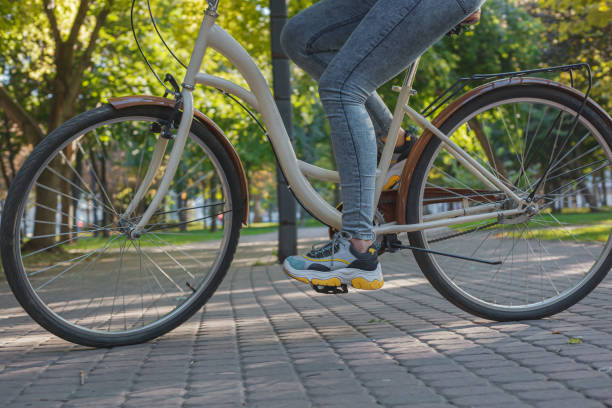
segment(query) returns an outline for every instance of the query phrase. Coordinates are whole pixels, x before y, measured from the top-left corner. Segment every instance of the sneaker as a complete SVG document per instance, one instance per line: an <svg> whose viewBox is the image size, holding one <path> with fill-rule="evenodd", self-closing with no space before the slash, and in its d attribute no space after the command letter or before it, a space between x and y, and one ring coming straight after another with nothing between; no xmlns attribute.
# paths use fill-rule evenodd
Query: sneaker
<svg viewBox="0 0 612 408"><path fill-rule="evenodd" d="M406 159L391 165L387 173L387 181L382 189L385 190L395 190L399 188L399 183L404 166L407 159Z"/></svg>
<svg viewBox="0 0 612 408"><path fill-rule="evenodd" d="M313 285L332 286L340 286L344 284L349 284L358 289L374 290L382 287L384 283L381 266L378 260L377 242L369 247L366 253L359 252L349 240L348 236L338 232L333 239L316 248L313 244L312 250L305 255L291 256L285 259L283 263L283 269L287 275L299 281Z"/></svg>
<svg viewBox="0 0 612 408"><path fill-rule="evenodd" d="M395 190L399 188L399 182L408 156L416 140L416 131L411 127L404 131L404 143L400 146L395 147L390 167L386 176L387 180L383 187L383 190Z"/></svg>
<svg viewBox="0 0 612 408"><path fill-rule="evenodd" d="M400 137L404 139L404 143L400 146L396 146L393 153L391 163L396 163L403 160L409 156L410 150L416 141L417 140L418 128L414 126L409 126ZM381 139L377 139L377 160L381 160L380 159L386 138L384 137Z"/></svg>

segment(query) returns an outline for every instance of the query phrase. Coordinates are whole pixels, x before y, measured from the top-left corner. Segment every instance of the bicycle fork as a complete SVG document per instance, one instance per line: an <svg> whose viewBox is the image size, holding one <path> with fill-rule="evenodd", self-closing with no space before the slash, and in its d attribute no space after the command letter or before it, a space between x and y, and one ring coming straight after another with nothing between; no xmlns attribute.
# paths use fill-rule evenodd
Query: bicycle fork
<svg viewBox="0 0 612 408"><path fill-rule="evenodd" d="M168 192L172 180L177 170L187 139L192 123L194 110L192 93L195 88L195 78L199 71L207 48L209 33L215 22L218 15L216 11L219 0L209 0L209 6L205 11L203 20L197 37L181 90L183 112L170 154L166 168L158 188L152 201L138 222L129 232L130 238L137 238L141 236L146 226ZM134 197L122 217L124 219L128 219L141 201L146 193L159 169L169 141L160 135L156 143L147 172Z"/></svg>

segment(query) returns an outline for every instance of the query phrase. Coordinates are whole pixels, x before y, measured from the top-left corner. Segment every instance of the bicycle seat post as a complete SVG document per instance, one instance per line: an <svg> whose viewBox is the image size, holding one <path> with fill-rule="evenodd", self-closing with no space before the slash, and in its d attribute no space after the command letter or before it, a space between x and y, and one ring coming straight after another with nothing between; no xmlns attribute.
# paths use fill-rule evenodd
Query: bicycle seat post
<svg viewBox="0 0 612 408"><path fill-rule="evenodd" d="M378 172L376 181L375 198L375 203L378 203L386 177L386 174L389 168L394 150L398 137L399 130L404 117L404 107L408 102L410 97L414 92L412 85L417 69L420 57L412 63L408 69L401 88L400 89L394 88L394 90L398 90L399 94L394 112L393 117L382 152L378 167ZM374 208L378 207L375 204Z"/></svg>

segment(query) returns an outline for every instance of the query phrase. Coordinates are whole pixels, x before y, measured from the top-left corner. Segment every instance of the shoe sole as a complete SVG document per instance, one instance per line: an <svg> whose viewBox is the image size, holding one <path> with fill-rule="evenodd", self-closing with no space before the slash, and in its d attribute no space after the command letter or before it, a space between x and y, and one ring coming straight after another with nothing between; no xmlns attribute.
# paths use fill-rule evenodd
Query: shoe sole
<svg viewBox="0 0 612 408"><path fill-rule="evenodd" d="M356 289L371 290L376 290L381 288L384 284L380 262L375 271L367 271L351 268L343 268L328 272L305 270L297 270L292 267L285 261L283 264L283 270L289 277L308 284L339 287L342 284L349 284Z"/></svg>

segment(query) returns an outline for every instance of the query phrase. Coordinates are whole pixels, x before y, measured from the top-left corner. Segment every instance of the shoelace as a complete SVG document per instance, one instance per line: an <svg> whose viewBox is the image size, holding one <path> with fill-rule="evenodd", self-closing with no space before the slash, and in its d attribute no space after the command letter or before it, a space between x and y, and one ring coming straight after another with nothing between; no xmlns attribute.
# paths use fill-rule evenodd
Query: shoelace
<svg viewBox="0 0 612 408"><path fill-rule="evenodd" d="M333 268L334 262L334 255L336 251L336 246L343 240L348 240L352 237L346 232L341 231L336 233L335 233L331 240L325 241L321 241L313 244L310 252L309 253L310 256L318 257L322 255L326 255L328 252L331 259L331 264ZM316 247L317 244L320 247Z"/></svg>

